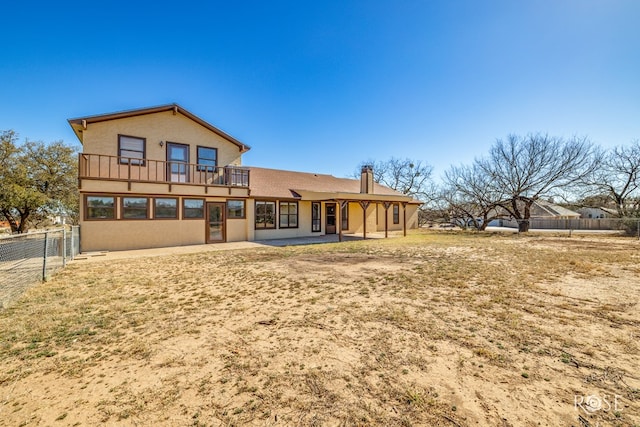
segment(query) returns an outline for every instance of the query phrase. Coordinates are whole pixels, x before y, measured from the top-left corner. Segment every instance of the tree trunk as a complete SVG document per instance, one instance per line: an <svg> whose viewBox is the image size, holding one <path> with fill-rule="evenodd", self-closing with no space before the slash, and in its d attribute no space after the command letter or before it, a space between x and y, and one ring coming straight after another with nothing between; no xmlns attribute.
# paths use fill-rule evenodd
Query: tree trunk
<svg viewBox="0 0 640 427"><path fill-rule="evenodd" d="M529 230L529 220L527 219L519 219L518 222L518 228L519 232L528 232Z"/></svg>
<svg viewBox="0 0 640 427"><path fill-rule="evenodd" d="M623 198L617 193L615 191L611 191L611 196L615 203L617 213L619 218L624 218L626 215L625 209L624 202Z"/></svg>
<svg viewBox="0 0 640 427"><path fill-rule="evenodd" d="M529 231L530 223L530 216L531 206L533 202L525 202L524 209L524 214L522 218L518 220L518 226L519 232L527 232Z"/></svg>
<svg viewBox="0 0 640 427"><path fill-rule="evenodd" d="M19 222L18 224L15 217L12 218L12 221L10 221L12 232L20 234L24 233L27 229L27 220L30 214L30 209L26 209L23 211L18 210L19 218Z"/></svg>
<svg viewBox="0 0 640 427"><path fill-rule="evenodd" d="M7 211L2 211L2 214L9 224L11 229L12 234L14 233L18 233L19 231L19 225L11 213Z"/></svg>
<svg viewBox="0 0 640 427"><path fill-rule="evenodd" d="M478 228L479 231L485 231L485 230L488 225L488 219L487 215L484 215L482 218L482 222Z"/></svg>

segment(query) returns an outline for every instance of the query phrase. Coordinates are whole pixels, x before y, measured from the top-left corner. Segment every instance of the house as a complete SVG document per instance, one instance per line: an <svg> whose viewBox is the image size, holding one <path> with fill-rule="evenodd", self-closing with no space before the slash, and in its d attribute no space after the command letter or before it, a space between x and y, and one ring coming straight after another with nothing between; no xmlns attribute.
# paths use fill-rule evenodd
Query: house
<svg viewBox="0 0 640 427"><path fill-rule="evenodd" d="M618 217L617 213L615 210L603 207L582 207L576 210L583 219L595 219L614 218Z"/></svg>
<svg viewBox="0 0 640 427"><path fill-rule="evenodd" d="M84 147L79 156L79 172L81 247L83 251L116 250L311 236L348 233L365 233L373 231L405 230L418 227L417 212L420 202L374 182L372 169L364 166L360 180L339 178L329 175L242 166L242 156L250 147L176 104L70 119L69 123Z"/></svg>
<svg viewBox="0 0 640 427"><path fill-rule="evenodd" d="M580 213L571 210L561 206L545 200L538 200L532 205L531 212L531 219L576 219L580 218Z"/></svg>
<svg viewBox="0 0 640 427"><path fill-rule="evenodd" d="M581 218L579 213L545 200L539 199L532 203L530 214L530 218L531 228L549 228L544 221L572 220ZM494 226L518 228L518 220L511 218L508 212L504 211L504 213L500 215L503 219L495 219L490 222L488 226Z"/></svg>

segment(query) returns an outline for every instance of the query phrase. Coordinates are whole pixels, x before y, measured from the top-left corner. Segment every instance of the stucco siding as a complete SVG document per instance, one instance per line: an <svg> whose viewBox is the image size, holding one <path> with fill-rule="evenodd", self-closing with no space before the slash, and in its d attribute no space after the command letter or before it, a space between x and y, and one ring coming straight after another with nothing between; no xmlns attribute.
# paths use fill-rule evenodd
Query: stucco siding
<svg viewBox="0 0 640 427"><path fill-rule="evenodd" d="M118 156L118 134L146 138L146 158L151 160L166 161L167 142L186 144L190 145L190 163L196 163L197 157L197 145L218 148L218 166L234 165L241 166L241 154L237 146L190 119L179 113L174 115L172 111L156 113L92 123L83 132L83 149L84 153ZM159 142L163 140L163 147Z"/></svg>
<svg viewBox="0 0 640 427"><path fill-rule="evenodd" d="M226 219L226 241L231 242L244 241L248 241L247 228L247 219Z"/></svg>
<svg viewBox="0 0 640 427"><path fill-rule="evenodd" d="M81 248L82 252L107 250L109 251L189 245L205 243L205 220L119 220L115 221L86 221L81 224Z"/></svg>

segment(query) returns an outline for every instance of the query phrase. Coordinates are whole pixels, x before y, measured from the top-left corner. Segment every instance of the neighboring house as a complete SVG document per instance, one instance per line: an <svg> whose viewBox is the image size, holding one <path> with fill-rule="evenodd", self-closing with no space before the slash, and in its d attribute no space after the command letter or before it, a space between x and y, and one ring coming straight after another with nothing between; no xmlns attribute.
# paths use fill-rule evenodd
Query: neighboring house
<svg viewBox="0 0 640 427"><path fill-rule="evenodd" d="M580 213L571 210L544 200L537 200L533 205L531 211L531 218L546 219L576 219L581 217Z"/></svg>
<svg viewBox="0 0 640 427"><path fill-rule="evenodd" d="M544 200L537 200L532 205L530 213L530 218L533 229L536 224L535 220L544 220L577 219L581 217L580 213L571 210ZM506 211L501 215L503 219L496 219L490 222L488 226L514 227L518 228L518 221L512 218Z"/></svg>
<svg viewBox="0 0 640 427"><path fill-rule="evenodd" d="M614 210L606 208L600 207L582 207L576 210L580 214L581 218L588 219L616 218L617 214Z"/></svg>
<svg viewBox="0 0 640 427"><path fill-rule="evenodd" d="M118 250L238 241L247 241L332 234L360 233L418 228L417 212L420 202L373 182L373 171L367 167L363 168L361 180L344 179L326 175L242 166L242 156L250 147L175 104L72 119L70 124L83 146L83 151L79 156L79 171L81 246L82 251Z"/></svg>

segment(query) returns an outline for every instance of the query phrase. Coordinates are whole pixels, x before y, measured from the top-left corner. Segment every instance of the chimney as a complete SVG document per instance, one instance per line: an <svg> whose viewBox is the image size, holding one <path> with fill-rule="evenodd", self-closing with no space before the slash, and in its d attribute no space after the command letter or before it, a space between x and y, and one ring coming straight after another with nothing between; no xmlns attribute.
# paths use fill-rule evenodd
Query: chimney
<svg viewBox="0 0 640 427"><path fill-rule="evenodd" d="M360 193L365 194L373 194L374 190L373 173L373 165L363 165L361 172L361 186Z"/></svg>

